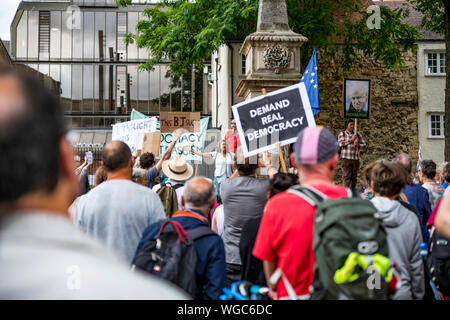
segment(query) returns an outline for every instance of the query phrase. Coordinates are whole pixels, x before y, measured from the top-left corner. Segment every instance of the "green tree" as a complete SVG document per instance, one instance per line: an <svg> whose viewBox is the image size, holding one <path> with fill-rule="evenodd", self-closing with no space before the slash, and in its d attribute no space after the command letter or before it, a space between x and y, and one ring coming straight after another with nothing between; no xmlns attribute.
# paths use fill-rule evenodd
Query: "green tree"
<svg viewBox="0 0 450 320"><path fill-rule="evenodd" d="M198 68L202 68L204 63L219 46L226 43L231 37L256 31L258 0L164 0L143 11L144 19L138 22L135 32L127 35L126 39L127 43L135 42L139 48L150 48L151 59L139 67L149 70L162 61L166 61L173 75L177 77L188 71L194 65ZM337 51L337 39L343 44L344 60L344 67L349 67L356 57L358 50L383 62L387 68L396 68L403 63L401 56L401 50L415 50L420 35L416 28L401 22L409 13L402 9L391 10L381 6L381 27L377 29L369 29L366 24L371 15L366 12L365 0L287 0L289 23L293 31L303 34L310 40L303 50L304 64L308 60L314 46L320 53L333 54ZM118 5L127 6L132 0L116 0Z"/></svg>
<svg viewBox="0 0 450 320"><path fill-rule="evenodd" d="M445 145L444 149L445 161L450 161L450 71L450 0L409 0L418 11L422 12L424 16L422 21L421 26L429 30L440 34L445 37L446 51L446 78L445 101L445 115L444 119L445 135Z"/></svg>

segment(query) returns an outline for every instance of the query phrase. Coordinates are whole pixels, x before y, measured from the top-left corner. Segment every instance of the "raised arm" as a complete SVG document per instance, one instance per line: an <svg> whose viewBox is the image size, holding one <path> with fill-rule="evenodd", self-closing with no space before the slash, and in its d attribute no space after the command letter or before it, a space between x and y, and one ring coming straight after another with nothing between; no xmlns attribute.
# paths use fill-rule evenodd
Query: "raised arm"
<svg viewBox="0 0 450 320"><path fill-rule="evenodd" d="M158 173L161 171L162 167L162 163L166 160L170 159L171 155L176 144L179 138L184 132L181 130L177 130L173 132L173 139L169 146L163 154L158 162L155 166L156 169Z"/></svg>
<svg viewBox="0 0 450 320"><path fill-rule="evenodd" d="M193 153L202 157L213 158L213 154L211 153L203 153L195 150L191 148L190 147L190 151Z"/></svg>

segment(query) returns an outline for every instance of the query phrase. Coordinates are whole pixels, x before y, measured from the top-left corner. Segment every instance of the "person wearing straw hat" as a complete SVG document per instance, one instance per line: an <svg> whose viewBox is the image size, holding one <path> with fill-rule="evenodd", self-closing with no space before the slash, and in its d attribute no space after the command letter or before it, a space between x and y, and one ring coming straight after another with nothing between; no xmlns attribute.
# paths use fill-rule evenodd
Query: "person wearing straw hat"
<svg viewBox="0 0 450 320"><path fill-rule="evenodd" d="M188 163L186 161L184 157L179 155L170 160L165 160L162 164L162 170L165 175L170 179L164 184L157 184L151 189L156 192L163 186L168 185L175 189L177 196L178 204L178 208L182 208L181 196L183 195L184 187L185 182L193 175L193 167Z"/></svg>

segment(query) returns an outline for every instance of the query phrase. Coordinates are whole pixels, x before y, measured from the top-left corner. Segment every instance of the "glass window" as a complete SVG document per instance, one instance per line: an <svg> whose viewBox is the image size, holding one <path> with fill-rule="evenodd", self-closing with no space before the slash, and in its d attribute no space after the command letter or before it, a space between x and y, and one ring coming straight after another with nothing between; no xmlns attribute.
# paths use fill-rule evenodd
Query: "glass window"
<svg viewBox="0 0 450 320"><path fill-rule="evenodd" d="M38 59L38 55L39 25L39 11L29 11L28 14L28 58L31 59Z"/></svg>
<svg viewBox="0 0 450 320"><path fill-rule="evenodd" d="M50 66L47 64L39 64L39 72L43 74L44 75L50 76Z"/></svg>
<svg viewBox="0 0 450 320"><path fill-rule="evenodd" d="M28 12L24 11L20 20L17 27L16 35L17 39L16 44L16 57L19 58L27 58L27 45L28 39L27 41L28 17Z"/></svg>
<svg viewBox="0 0 450 320"><path fill-rule="evenodd" d="M129 81L130 83L128 84L130 93L129 91L130 103L126 106L130 109L127 111L131 111L134 107L134 109L137 109L138 89L138 82L137 67L138 66L134 65L128 67Z"/></svg>
<svg viewBox="0 0 450 320"><path fill-rule="evenodd" d="M159 66L155 66L154 70L150 72L149 91L149 97L150 101L149 104L149 108L151 112L159 112L160 85L160 66L158 65Z"/></svg>
<svg viewBox="0 0 450 320"><path fill-rule="evenodd" d="M446 64L445 64L446 62L445 53L440 53L440 73L443 74L445 73L445 68Z"/></svg>
<svg viewBox="0 0 450 320"><path fill-rule="evenodd" d="M50 51L50 12L48 11L39 11L39 58L42 59L48 60L49 59Z"/></svg>
<svg viewBox="0 0 450 320"><path fill-rule="evenodd" d="M94 57L94 13L92 12L84 12L84 25L83 23L84 29L84 41L83 45L84 49L84 54L83 58L86 59L93 59Z"/></svg>
<svg viewBox="0 0 450 320"><path fill-rule="evenodd" d="M115 12L107 12L106 15L106 48L105 57L110 58L109 48L113 48L113 52L115 52L116 50L116 31L117 25L116 20L117 16ZM113 57L111 58L114 58L114 53L113 53Z"/></svg>
<svg viewBox="0 0 450 320"><path fill-rule="evenodd" d="M442 114L431 114L427 117L429 117L429 138L444 138L444 115Z"/></svg>
<svg viewBox="0 0 450 320"><path fill-rule="evenodd" d="M61 65L61 100L63 107L65 111L71 111L71 104L72 76L71 78L72 70L72 66L70 65L63 65L65 64Z"/></svg>
<svg viewBox="0 0 450 320"><path fill-rule="evenodd" d="M138 21L138 12L129 12L128 15L128 32L135 33L136 31L136 25ZM137 60L138 58L138 52L137 47L135 43L128 45L128 60Z"/></svg>
<svg viewBox="0 0 450 320"><path fill-rule="evenodd" d="M149 72L145 71L139 71L138 74L139 81L138 84L139 88L138 92L139 96L138 110L142 112L148 112L149 89Z"/></svg>
<svg viewBox="0 0 450 320"><path fill-rule="evenodd" d="M166 66L161 64L160 69L161 70L160 77L160 110L163 111L170 111L170 92L171 78L167 71L168 70Z"/></svg>
<svg viewBox="0 0 450 320"><path fill-rule="evenodd" d="M106 20L105 12L95 12L95 59L104 59L106 54L105 49L105 18Z"/></svg>
<svg viewBox="0 0 450 320"><path fill-rule="evenodd" d="M86 112L93 112L93 108L94 88L94 67L91 65L83 65L83 111Z"/></svg>
<svg viewBox="0 0 450 320"><path fill-rule="evenodd" d="M104 68L106 68L102 65L96 65L94 68L94 111L97 112L103 112L104 102L104 85L105 75Z"/></svg>
<svg viewBox="0 0 450 320"><path fill-rule="evenodd" d="M50 38L50 58L60 58L61 56L61 12L59 11L52 11L50 21L51 21Z"/></svg>
<svg viewBox="0 0 450 320"><path fill-rule="evenodd" d="M171 107L171 111L191 111L190 109L186 110L182 110L181 108L182 102L182 93L181 95L182 87L182 80L180 79L176 80L171 77L170 76L171 88L171 101L170 99ZM190 107L190 91L187 91L188 94L184 98L183 96L183 101L186 97L188 106Z"/></svg>
<svg viewBox="0 0 450 320"><path fill-rule="evenodd" d="M50 67L50 77L54 80L58 82L60 82L60 65L58 64L51 64Z"/></svg>
<svg viewBox="0 0 450 320"><path fill-rule="evenodd" d="M126 89L127 71L127 67L125 66L117 66L116 69L117 74L116 77L117 81L116 88L116 107L119 108L125 108L127 104L126 98L127 99L126 93L127 95Z"/></svg>
<svg viewBox="0 0 450 320"><path fill-rule="evenodd" d="M149 52L147 48L139 48L138 51L139 55L139 59L142 60L148 60L149 58ZM139 20L148 20L147 16L146 18L142 13L139 13Z"/></svg>
<svg viewBox="0 0 450 320"><path fill-rule="evenodd" d="M445 74L445 53L428 53L427 56L427 74Z"/></svg>
<svg viewBox="0 0 450 320"><path fill-rule="evenodd" d="M246 75L246 57L245 55L241 55L241 75Z"/></svg>
<svg viewBox="0 0 450 320"><path fill-rule="evenodd" d="M127 13L120 12L116 15L118 15L117 22L117 51L120 55L120 60L126 60L127 56L127 54L126 56L127 48L125 44L124 37L127 32Z"/></svg>
<svg viewBox="0 0 450 320"><path fill-rule="evenodd" d="M83 30L81 26L83 26L83 22L84 18L82 13L79 17L80 21L80 29L75 28L72 30L73 44L73 50L72 48L73 58L76 59L81 60L83 57Z"/></svg>
<svg viewBox="0 0 450 320"><path fill-rule="evenodd" d="M81 110L82 88L83 70L82 65L73 65L72 68L72 109L74 112L78 112Z"/></svg>
<svg viewBox="0 0 450 320"><path fill-rule="evenodd" d="M105 110L108 112L114 112L115 108L115 102L114 97L115 89L114 91L115 77L114 66L112 65L109 65L105 66L105 91L104 89L105 97Z"/></svg>
<svg viewBox="0 0 450 320"><path fill-rule="evenodd" d="M61 58L65 59L69 59L72 58L72 26L71 28L72 23L71 14L66 12L62 12L62 16L61 37Z"/></svg>

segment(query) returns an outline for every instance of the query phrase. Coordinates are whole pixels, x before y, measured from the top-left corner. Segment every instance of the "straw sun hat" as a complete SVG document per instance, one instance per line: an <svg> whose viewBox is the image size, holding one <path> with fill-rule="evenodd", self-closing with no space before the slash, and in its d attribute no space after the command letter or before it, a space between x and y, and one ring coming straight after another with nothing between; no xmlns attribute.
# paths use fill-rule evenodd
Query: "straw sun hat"
<svg viewBox="0 0 450 320"><path fill-rule="evenodd" d="M179 155L174 158L170 160L165 160L162 165L162 169L163 173L171 179L179 181L187 180L191 177L193 173L193 169L191 165L187 163L184 157Z"/></svg>

